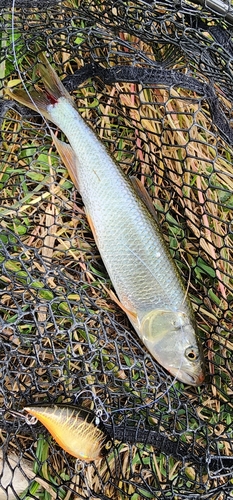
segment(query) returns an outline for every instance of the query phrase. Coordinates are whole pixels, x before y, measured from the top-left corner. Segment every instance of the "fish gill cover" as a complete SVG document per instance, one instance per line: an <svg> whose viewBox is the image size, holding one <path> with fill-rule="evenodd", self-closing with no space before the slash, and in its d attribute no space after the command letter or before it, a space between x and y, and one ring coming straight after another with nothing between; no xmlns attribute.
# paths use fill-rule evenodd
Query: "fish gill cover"
<svg viewBox="0 0 233 500"><path fill-rule="evenodd" d="M41 85L35 68L39 53L44 51L76 101L79 111L127 174L137 176L145 185L153 201L164 236L188 288L204 350L207 375L205 384L198 389L174 380L150 355L137 337L125 315L111 299L106 291L111 285L85 216L82 202L52 144L46 124L39 115L1 96L0 251L0 333L1 455L0 498L73 499L150 499L183 498L224 500L232 497L232 436L233 422L232 397L232 204L233 200L232 115L233 66L232 11L230 2L151 1L69 0L63 1L15 1L12 20L11 2L1 1L1 83L13 86L20 82L17 66L30 92L32 82ZM33 426L9 413L8 408L20 413L23 408L36 403L76 403L94 409L96 396L114 445L100 462L91 464L78 463L55 443L40 424ZM18 473L24 491L23 495L17 483Z"/></svg>

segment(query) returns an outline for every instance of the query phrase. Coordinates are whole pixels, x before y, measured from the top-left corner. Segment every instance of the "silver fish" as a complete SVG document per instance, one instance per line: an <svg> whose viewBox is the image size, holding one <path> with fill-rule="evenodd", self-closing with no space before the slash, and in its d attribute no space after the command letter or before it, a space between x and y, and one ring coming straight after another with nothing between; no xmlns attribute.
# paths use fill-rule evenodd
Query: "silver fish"
<svg viewBox="0 0 233 500"><path fill-rule="evenodd" d="M91 129L84 121L75 107L72 99L43 53L37 66L46 90L44 92L34 91L29 94L23 90L7 91L8 96L39 112L46 118L58 126L68 138L70 145L61 142L52 134L57 149L82 197L87 217L102 258L118 297L117 301L127 315L143 343L158 362L171 374L182 382L196 386L204 382L204 366L202 350L197 334L192 308L177 268L173 261L165 243L158 224L153 216L154 208L148 194L139 181L135 179L131 182L112 158Z"/></svg>

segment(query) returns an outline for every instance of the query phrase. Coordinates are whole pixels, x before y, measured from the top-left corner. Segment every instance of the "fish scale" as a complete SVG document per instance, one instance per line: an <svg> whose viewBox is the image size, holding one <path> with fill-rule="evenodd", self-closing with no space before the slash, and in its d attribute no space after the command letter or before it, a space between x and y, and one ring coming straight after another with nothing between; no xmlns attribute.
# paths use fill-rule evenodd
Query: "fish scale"
<svg viewBox="0 0 233 500"><path fill-rule="evenodd" d="M191 304L178 271L167 248L158 224L152 215L154 208L145 189L137 179L131 182L116 163L92 130L84 121L76 109L70 96L43 54L38 69L46 89L45 94L34 91L30 95L23 90L7 91L8 95L25 105L38 110L61 129L68 138L70 146L60 141L52 134L57 149L82 197L88 219L102 258L118 297L116 300L126 313L139 336L154 358L176 378L188 384L199 385L204 381L204 366L202 350L196 328Z"/></svg>
<svg viewBox="0 0 233 500"><path fill-rule="evenodd" d="M96 162L94 168L82 158L80 141L76 140L75 146L79 152L79 161L83 168L78 167L78 182L85 207L92 220L98 239L98 246L101 250L101 255L119 297L127 290L128 299L135 307L145 309L147 305L166 306L170 309L172 302L174 310L181 306L184 300L185 292L183 285L177 290L178 273L174 274L174 267L164 249L164 243L160 237L160 233L155 235L155 221L148 220L148 211L144 209L143 204L126 182L124 177L118 166L108 160L106 168ZM71 141L68 126L67 131L63 124L63 130ZM101 181L93 173L94 169L98 169ZM122 273L124 277L124 283L121 282ZM135 228L135 220L137 225L137 232ZM90 183L86 179L93 179ZM118 187L114 190L114 183ZM150 231L147 230L150 223ZM187 309L186 303L183 309ZM140 254L140 259L136 256Z"/></svg>

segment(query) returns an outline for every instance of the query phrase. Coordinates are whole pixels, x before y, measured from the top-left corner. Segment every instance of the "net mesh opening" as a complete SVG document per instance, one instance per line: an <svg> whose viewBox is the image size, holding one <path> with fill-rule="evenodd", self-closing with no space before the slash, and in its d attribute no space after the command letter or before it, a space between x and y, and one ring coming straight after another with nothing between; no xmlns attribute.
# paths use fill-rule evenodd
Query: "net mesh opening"
<svg viewBox="0 0 233 500"><path fill-rule="evenodd" d="M36 68L39 53L44 51L76 101L79 111L127 174L137 176L144 184L153 200L161 228L173 257L188 287L204 349L207 372L206 383L200 389L175 382L154 360L135 334L125 315L105 292L111 285L85 216L82 201L54 147L46 124L39 115L3 97L0 102L1 119L0 228L0 323L1 403L0 498L79 499L200 499L223 500L232 498L232 290L232 174L232 124L233 18L231 2L109 1L38 1L16 1L13 13L13 32L11 2L1 2L1 85L19 79L14 54L23 80L30 92L33 83L41 84ZM19 412L26 406L37 402L81 404L93 409L98 395L114 445L100 463L88 464L78 462L59 447L41 424L30 425L22 418L11 415L8 409Z"/></svg>

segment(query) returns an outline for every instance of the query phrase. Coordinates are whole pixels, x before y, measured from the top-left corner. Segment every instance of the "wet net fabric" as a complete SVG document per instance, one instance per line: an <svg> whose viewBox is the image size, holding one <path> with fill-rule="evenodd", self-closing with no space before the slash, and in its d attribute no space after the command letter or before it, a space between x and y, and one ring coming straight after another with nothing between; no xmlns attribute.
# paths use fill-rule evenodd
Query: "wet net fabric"
<svg viewBox="0 0 233 500"><path fill-rule="evenodd" d="M154 203L162 230L171 252L188 287L205 353L207 376L205 385L199 389L176 382L153 359L140 342L124 314L111 300L106 291L111 285L86 219L82 202L53 146L47 126L39 115L8 100L1 98L0 245L0 339L1 457L0 498L28 498L53 499L152 499L181 498L225 500L232 497L232 442L233 422L232 399L232 209L233 195L232 118L233 26L231 5L227 2L113 1L67 1L61 2L16 2L13 21L10 2L1 2L1 83L18 79L15 57L25 83L40 82L35 67L38 53L44 51L71 92L81 113L128 175L136 175L145 185ZM96 395L101 399L103 414L116 437L118 425L125 429L102 463L83 465L59 448L40 424L33 426L5 411L10 408L16 411L36 402L80 402L77 395L82 391L81 402L92 409ZM153 446L146 441L129 443L134 428L153 430L184 446L178 455L160 440ZM147 77L151 70L162 75L163 82ZM22 490L17 487L17 477L21 478Z"/></svg>

